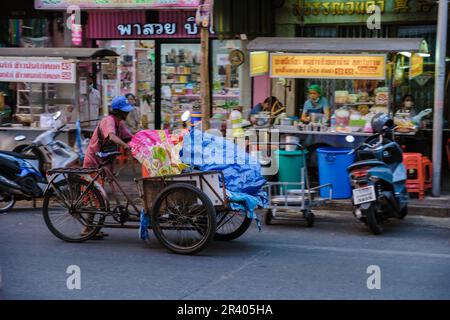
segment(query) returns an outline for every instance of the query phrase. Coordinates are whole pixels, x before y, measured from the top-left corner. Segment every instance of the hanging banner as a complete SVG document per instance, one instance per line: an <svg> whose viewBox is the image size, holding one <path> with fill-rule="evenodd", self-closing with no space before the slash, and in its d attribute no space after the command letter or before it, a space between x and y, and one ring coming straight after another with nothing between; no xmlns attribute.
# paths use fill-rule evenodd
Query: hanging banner
<svg viewBox="0 0 450 320"><path fill-rule="evenodd" d="M35 9L52 10L65 10L70 6L77 6L81 9L156 9L169 9L173 8L182 9L196 9L199 4L199 0L101 0L103 1L95 0L35 0Z"/></svg>
<svg viewBox="0 0 450 320"><path fill-rule="evenodd" d="M269 73L269 53L266 51L258 51L254 52L250 52L250 63L251 77L263 75L265 75Z"/></svg>
<svg viewBox="0 0 450 320"><path fill-rule="evenodd" d="M354 79L377 80L386 80L386 55L379 54L375 55L348 54L344 55L336 54L294 54L272 53L270 59L270 76L274 78L291 78L324 79Z"/></svg>
<svg viewBox="0 0 450 320"><path fill-rule="evenodd" d="M72 84L76 82L76 66L74 62L68 60L27 58L25 59L5 57L0 57L0 82L22 82L45 83L65 83Z"/></svg>
<svg viewBox="0 0 450 320"><path fill-rule="evenodd" d="M423 74L424 69L423 64L424 58L417 54L412 54L410 61L410 77L408 78L412 79Z"/></svg>

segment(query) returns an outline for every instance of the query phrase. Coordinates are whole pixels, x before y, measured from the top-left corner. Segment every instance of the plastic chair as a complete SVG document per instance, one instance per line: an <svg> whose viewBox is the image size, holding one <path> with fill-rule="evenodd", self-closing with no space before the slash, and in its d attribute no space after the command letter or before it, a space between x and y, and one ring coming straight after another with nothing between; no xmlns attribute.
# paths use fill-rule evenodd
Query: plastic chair
<svg viewBox="0 0 450 320"><path fill-rule="evenodd" d="M407 177L406 186L409 193L418 193L420 201L425 198L425 192L432 187L432 162L426 157L419 153L403 153L403 162L406 168L407 172Z"/></svg>

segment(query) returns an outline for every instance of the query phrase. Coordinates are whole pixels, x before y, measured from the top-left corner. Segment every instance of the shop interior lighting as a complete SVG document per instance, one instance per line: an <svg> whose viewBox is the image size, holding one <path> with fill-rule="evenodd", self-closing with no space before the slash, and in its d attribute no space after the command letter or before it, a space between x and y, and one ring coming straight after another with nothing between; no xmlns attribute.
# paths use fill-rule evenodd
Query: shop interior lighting
<svg viewBox="0 0 450 320"><path fill-rule="evenodd" d="M431 54L427 53L418 53L419 56L424 57L426 58L431 56Z"/></svg>
<svg viewBox="0 0 450 320"><path fill-rule="evenodd" d="M232 50L239 49L234 40L227 40L224 47L221 47L225 49Z"/></svg>

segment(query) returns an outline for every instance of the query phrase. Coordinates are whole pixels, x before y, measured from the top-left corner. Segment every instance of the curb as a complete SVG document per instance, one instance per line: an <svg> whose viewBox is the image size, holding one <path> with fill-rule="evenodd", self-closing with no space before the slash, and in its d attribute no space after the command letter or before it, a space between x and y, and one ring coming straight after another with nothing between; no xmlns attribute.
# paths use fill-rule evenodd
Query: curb
<svg viewBox="0 0 450 320"><path fill-rule="evenodd" d="M436 201L437 203L430 203L426 201L423 203L419 203L419 201L414 201L408 205L408 215L426 216L433 217L446 218L450 218L450 205L448 201ZM317 207L317 209L322 210L350 212L352 211L352 203L348 200L332 200L328 205L324 206Z"/></svg>

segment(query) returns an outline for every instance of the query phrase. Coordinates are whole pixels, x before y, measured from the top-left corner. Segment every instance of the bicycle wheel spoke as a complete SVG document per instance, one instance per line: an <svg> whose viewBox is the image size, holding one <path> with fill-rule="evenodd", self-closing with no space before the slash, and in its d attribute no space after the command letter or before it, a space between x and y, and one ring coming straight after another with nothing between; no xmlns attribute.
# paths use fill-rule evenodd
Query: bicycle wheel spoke
<svg viewBox="0 0 450 320"><path fill-rule="evenodd" d="M202 248L211 240L215 230L215 213L214 208L206 195L196 188L190 185L184 184L175 184L165 188L170 190L161 194L156 202L152 215L155 219L151 220L155 223L153 227L155 233L160 240L171 250L179 253L187 253L199 251Z"/></svg>
<svg viewBox="0 0 450 320"><path fill-rule="evenodd" d="M44 201L44 217L47 225L52 232L58 237L66 241L77 242L86 240L96 233L98 230L97 226L102 225L104 220L104 215L96 212L104 210L103 199L100 193L95 189L91 189L83 195L83 190L86 190L89 182L80 178L72 178L58 183L53 186L55 192L53 196L47 196ZM73 205L78 201L80 201L75 209ZM69 202L72 206L68 206Z"/></svg>

